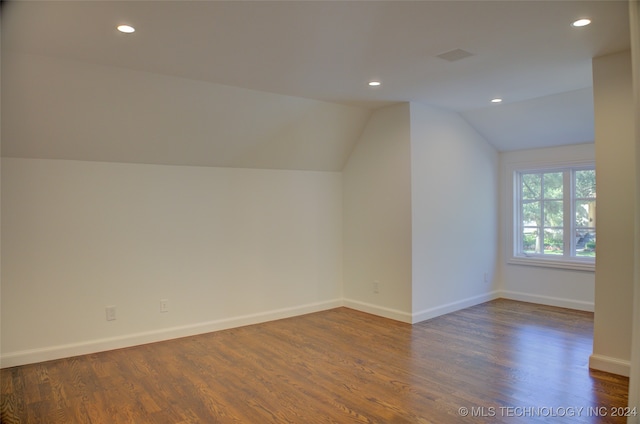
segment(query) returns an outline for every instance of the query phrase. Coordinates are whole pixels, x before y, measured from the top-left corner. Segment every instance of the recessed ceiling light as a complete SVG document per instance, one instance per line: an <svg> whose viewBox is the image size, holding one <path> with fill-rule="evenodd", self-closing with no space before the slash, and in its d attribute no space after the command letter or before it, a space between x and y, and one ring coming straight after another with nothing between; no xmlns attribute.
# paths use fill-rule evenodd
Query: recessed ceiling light
<svg viewBox="0 0 640 424"><path fill-rule="evenodd" d="M572 26L577 27L581 27L589 25L591 22L591 20L589 19L584 18L574 21L572 24Z"/></svg>
<svg viewBox="0 0 640 424"><path fill-rule="evenodd" d="M501 103L503 100L500 98L495 98L490 101L493 103Z"/></svg>
<svg viewBox="0 0 640 424"><path fill-rule="evenodd" d="M118 31L119 31L123 33L131 33L135 32L135 28L131 26L127 25L120 25L117 27Z"/></svg>
<svg viewBox="0 0 640 424"><path fill-rule="evenodd" d="M376 87L381 85L381 82L379 81L371 81L367 84L372 87Z"/></svg>

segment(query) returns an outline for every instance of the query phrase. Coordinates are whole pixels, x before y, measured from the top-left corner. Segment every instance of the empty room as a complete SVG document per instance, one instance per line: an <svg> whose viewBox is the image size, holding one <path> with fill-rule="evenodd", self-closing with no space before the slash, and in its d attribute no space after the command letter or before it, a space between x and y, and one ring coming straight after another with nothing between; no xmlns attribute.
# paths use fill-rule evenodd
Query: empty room
<svg viewBox="0 0 640 424"><path fill-rule="evenodd" d="M637 0L581 1L10 1L1 4L0 423L383 423L536 422L640 423L640 105L640 12Z"/></svg>

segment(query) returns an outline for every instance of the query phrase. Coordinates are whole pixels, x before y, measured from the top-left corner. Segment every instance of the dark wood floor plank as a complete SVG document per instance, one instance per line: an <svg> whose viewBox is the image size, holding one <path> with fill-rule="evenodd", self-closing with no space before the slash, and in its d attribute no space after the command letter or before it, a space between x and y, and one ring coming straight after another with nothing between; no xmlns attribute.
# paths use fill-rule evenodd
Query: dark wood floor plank
<svg viewBox="0 0 640 424"><path fill-rule="evenodd" d="M345 308L154 344L1 370L1 423L179 423L511 423L518 422L623 423L624 418L588 415L588 408L602 412L627 405L627 378L587 369L592 346L593 317L590 313L499 299L411 326ZM549 416L570 408L583 408L582 415ZM460 416L460 408L468 408L470 416Z"/></svg>

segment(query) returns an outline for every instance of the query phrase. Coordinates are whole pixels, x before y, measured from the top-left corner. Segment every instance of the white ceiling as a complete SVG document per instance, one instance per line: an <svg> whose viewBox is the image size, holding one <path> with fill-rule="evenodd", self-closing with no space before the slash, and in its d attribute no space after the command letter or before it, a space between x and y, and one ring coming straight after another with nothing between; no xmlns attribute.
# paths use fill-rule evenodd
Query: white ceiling
<svg viewBox="0 0 640 424"><path fill-rule="evenodd" d="M593 107L591 95L591 58L629 48L628 1L224 1L71 1L67 2L14 0L2 5L2 48L6 50L82 61L228 85L277 94L371 108L405 101L420 102L458 112L500 151L593 141ZM451 63L436 56L457 48L473 55ZM115 25L125 22L138 28L131 36L116 32ZM570 23L580 17L590 17L594 23L584 28L572 28ZM382 87L371 88L366 85L370 79L381 79ZM505 99L501 105L489 104L496 95Z"/></svg>

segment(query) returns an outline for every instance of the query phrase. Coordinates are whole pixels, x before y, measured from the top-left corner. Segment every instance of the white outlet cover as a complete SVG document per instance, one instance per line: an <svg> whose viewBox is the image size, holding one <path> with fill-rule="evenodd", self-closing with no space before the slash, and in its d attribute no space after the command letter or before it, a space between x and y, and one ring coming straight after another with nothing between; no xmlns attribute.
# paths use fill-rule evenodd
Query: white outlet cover
<svg viewBox="0 0 640 424"><path fill-rule="evenodd" d="M116 319L116 307L114 306L107 306L105 310L106 310L106 319L107 321L111 321Z"/></svg>
<svg viewBox="0 0 640 424"><path fill-rule="evenodd" d="M165 299L161 299L163 300L160 300L160 311L161 313L168 312L169 310L169 301Z"/></svg>

